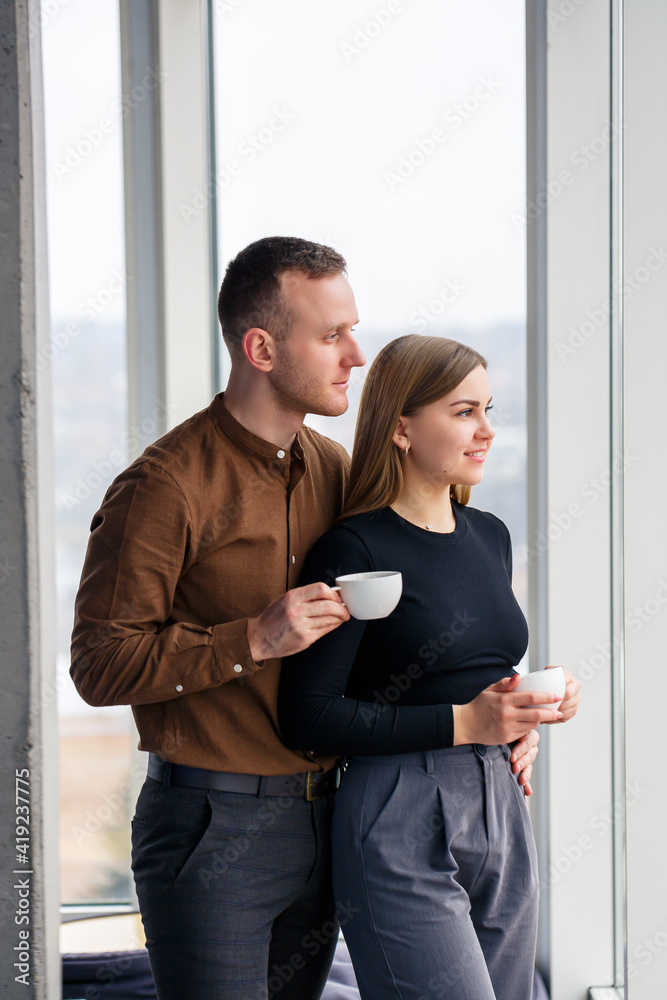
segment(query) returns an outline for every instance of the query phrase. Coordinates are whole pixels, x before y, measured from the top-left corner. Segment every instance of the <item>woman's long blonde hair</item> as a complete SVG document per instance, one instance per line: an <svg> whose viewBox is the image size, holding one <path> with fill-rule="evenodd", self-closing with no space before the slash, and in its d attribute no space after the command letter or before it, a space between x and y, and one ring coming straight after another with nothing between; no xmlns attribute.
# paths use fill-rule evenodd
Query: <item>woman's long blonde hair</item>
<svg viewBox="0 0 667 1000"><path fill-rule="evenodd" d="M487 362L477 351L456 341L439 337L414 334L400 337L387 344L377 355L369 369L362 392L355 432L349 488L342 517L348 517L388 506L397 499L403 484L403 473L398 449L392 440L399 418L414 415L418 410L450 393L478 366L486 368ZM452 485L451 494L459 503L467 504L471 490L470 486Z"/></svg>

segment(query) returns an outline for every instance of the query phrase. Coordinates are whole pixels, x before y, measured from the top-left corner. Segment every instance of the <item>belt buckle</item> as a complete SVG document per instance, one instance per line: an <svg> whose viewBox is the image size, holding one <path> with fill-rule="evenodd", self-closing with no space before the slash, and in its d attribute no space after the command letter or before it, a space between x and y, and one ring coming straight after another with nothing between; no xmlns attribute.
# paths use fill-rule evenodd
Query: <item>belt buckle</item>
<svg viewBox="0 0 667 1000"><path fill-rule="evenodd" d="M312 775L316 772L308 771L307 774L305 796L306 801L310 802L319 797L315 794L315 790L313 786L313 782Z"/></svg>
<svg viewBox="0 0 667 1000"><path fill-rule="evenodd" d="M313 775L322 773L311 771L307 773L305 797L306 801L313 801L324 796L327 792L325 791L321 794L317 795L313 785ZM334 767L336 772L334 778L334 789L338 789L340 785L342 772L343 771L342 762L338 761Z"/></svg>

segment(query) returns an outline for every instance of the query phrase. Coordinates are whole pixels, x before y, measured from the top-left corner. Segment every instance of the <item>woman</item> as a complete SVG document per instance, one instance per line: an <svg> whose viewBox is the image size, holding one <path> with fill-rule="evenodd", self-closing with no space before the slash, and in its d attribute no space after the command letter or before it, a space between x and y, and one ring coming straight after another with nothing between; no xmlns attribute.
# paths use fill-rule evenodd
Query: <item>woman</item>
<svg viewBox="0 0 667 1000"><path fill-rule="evenodd" d="M337 796L332 827L335 896L355 913L344 929L363 1000L529 1000L532 988L538 888L535 846L523 794L512 771L509 745L540 722L564 721L576 712L578 685L570 678L562 710L531 708L556 696L513 693L518 679L514 670L527 648L527 626L511 589L511 542L505 525L491 514L467 507L472 486L480 482L494 431L489 421L491 399L485 361L476 351L450 340L412 335L393 340L376 357L365 381L356 430L349 492L343 519L317 542L306 561L301 584L361 571L398 570L403 574L403 595L390 617L374 621L349 620L298 655L283 661L279 709L282 735L287 745L348 756L349 762Z"/></svg>

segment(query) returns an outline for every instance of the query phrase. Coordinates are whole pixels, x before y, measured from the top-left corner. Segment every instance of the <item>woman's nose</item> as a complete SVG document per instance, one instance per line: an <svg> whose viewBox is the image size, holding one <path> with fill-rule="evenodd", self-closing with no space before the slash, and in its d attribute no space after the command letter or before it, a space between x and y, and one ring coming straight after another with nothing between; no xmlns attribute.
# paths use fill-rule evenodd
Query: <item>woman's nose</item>
<svg viewBox="0 0 667 1000"><path fill-rule="evenodd" d="M491 440L495 437L496 433L495 429L491 423L489 417L485 413L483 423L480 429L480 434L486 439Z"/></svg>

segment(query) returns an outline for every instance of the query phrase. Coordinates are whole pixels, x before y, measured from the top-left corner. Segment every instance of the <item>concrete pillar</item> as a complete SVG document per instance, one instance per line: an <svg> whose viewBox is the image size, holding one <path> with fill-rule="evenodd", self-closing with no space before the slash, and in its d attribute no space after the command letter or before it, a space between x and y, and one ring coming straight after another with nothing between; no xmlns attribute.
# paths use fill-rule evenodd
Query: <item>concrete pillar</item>
<svg viewBox="0 0 667 1000"><path fill-rule="evenodd" d="M50 401L48 351L49 343L43 109L40 36L40 6L38 0L6 0L0 7L0 359L0 682L0 728L2 739L0 794L0 989L4 999L60 997L58 853L57 726L55 690L55 653ZM17 826L17 818L29 817L29 823Z"/></svg>

